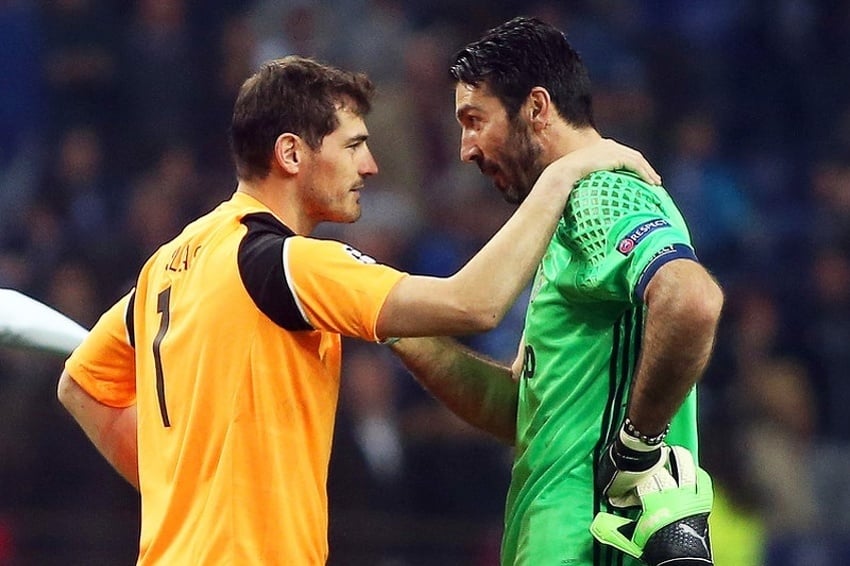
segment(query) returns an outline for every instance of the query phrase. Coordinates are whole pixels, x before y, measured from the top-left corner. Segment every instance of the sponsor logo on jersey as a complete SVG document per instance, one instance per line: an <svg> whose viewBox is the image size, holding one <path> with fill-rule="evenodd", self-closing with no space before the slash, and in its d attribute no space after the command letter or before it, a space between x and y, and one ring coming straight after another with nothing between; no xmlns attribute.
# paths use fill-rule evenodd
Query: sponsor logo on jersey
<svg viewBox="0 0 850 566"><path fill-rule="evenodd" d="M374 264L378 262L372 257L363 253L349 245L345 245L344 248L346 252L350 255L356 260L362 263L367 264Z"/></svg>
<svg viewBox="0 0 850 566"><path fill-rule="evenodd" d="M617 244L617 251L624 255L628 255L638 245L641 240L654 231L660 228L669 227L670 223L667 220L659 218L644 223L635 228L629 233Z"/></svg>

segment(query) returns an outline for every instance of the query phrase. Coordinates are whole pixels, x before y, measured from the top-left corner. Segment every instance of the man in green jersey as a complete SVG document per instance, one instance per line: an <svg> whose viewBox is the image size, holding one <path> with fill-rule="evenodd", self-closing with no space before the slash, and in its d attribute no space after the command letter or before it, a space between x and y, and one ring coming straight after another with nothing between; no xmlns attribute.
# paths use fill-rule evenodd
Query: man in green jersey
<svg viewBox="0 0 850 566"><path fill-rule="evenodd" d="M545 566L633 565L640 562L594 540L588 527L599 512L632 513L618 508L638 504L634 484L662 465L667 444L682 446L697 456L696 384L710 357L723 300L720 287L697 260L684 220L666 192L624 171L594 173L578 181L535 277L518 356L511 368L487 360L445 338L402 339L391 347L426 388L465 420L514 444L516 451L507 503L502 552L502 565ZM588 73L562 32L536 19L516 18L493 29L458 53L451 72L456 81L456 115L462 129L461 158L477 165L509 202L521 202L547 163L602 138L594 126ZM687 544L704 549L703 558L675 564L711 564L706 520L681 527Z"/></svg>

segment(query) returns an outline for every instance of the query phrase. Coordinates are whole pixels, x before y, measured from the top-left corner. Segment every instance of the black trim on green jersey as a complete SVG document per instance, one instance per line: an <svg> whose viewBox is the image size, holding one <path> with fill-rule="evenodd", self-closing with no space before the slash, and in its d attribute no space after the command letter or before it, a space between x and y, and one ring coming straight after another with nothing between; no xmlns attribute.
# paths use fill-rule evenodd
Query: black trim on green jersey
<svg viewBox="0 0 850 566"><path fill-rule="evenodd" d="M643 307L637 307L625 311L614 324L611 354L609 364L609 393L600 429L599 440L594 449L594 477L596 473L599 461L605 448L614 437L626 415L626 410L630 393L631 379L635 370L642 340ZM593 544L593 554L594 566L622 566L625 556L608 545L604 545L594 539ZM603 501L602 494L594 487L593 514L599 513L604 505L606 511L618 514L628 512L610 507Z"/></svg>
<svg viewBox="0 0 850 566"><path fill-rule="evenodd" d="M656 253L646 266L641 274L635 287L634 294L637 300L643 302L646 289L649 282L658 270L664 265L675 259L686 259L698 262L699 261L693 249L685 244L674 244L669 246L665 246Z"/></svg>
<svg viewBox="0 0 850 566"><path fill-rule="evenodd" d="M618 352L620 348L620 337L621 326L618 319L613 328L612 349L609 361L609 392L605 410L602 416L601 428L599 433L598 440L593 452L593 473L595 478L597 474L599 463L602 453L607 445L610 433L613 411L612 403L616 403L617 367ZM594 538L593 543L593 565L602 565L602 554L606 555L606 564L610 547L604 545ZM594 483L593 509L594 518L601 510L603 496Z"/></svg>

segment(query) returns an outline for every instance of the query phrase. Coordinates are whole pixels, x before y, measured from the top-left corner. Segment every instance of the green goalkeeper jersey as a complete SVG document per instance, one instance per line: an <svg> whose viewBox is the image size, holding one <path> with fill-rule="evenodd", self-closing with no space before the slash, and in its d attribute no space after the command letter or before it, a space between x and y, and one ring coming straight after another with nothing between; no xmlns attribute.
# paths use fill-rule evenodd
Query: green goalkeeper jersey
<svg viewBox="0 0 850 566"><path fill-rule="evenodd" d="M685 221L663 188L650 186L627 172L596 172L584 178L575 188L534 279L524 330L524 366L520 381L515 460L507 502L502 557L503 566L591 566L639 564L615 550L595 543L588 529L594 515L602 509L611 511L594 488L594 469L605 446L623 421L633 375L640 351L644 314L643 291L655 272L670 260L684 258L696 260ZM671 424L668 442L684 446L697 453L695 391L691 393Z"/></svg>

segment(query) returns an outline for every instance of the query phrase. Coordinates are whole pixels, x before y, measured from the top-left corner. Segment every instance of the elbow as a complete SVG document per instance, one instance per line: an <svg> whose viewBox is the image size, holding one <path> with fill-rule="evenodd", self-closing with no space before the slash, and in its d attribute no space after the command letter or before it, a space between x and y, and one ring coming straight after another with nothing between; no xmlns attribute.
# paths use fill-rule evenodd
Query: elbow
<svg viewBox="0 0 850 566"><path fill-rule="evenodd" d="M478 318L478 327L475 332L486 332L496 329L505 315L489 312Z"/></svg>
<svg viewBox="0 0 850 566"><path fill-rule="evenodd" d="M703 318L713 326L716 326L721 316L724 303L724 295L722 290L718 284L713 279L709 279L706 283L701 301L700 310Z"/></svg>
<svg viewBox="0 0 850 566"><path fill-rule="evenodd" d="M477 333L488 332L499 326L507 311L500 310L494 306L490 305L470 313L468 317L468 322L470 326L470 332Z"/></svg>
<svg viewBox="0 0 850 566"><path fill-rule="evenodd" d="M57 386L57 397L62 406L64 407L70 412L78 395L79 387L67 371L64 371L60 377Z"/></svg>
<svg viewBox="0 0 850 566"><path fill-rule="evenodd" d="M63 372L60 377L57 386L57 397L60 403L67 409L72 395L71 392L72 388L71 379L67 372Z"/></svg>
<svg viewBox="0 0 850 566"><path fill-rule="evenodd" d="M496 328L505 317L507 310L490 298L484 301L479 297L472 297L462 296L457 300L453 300L449 307L450 317L459 334L473 334L487 332Z"/></svg>
<svg viewBox="0 0 850 566"><path fill-rule="evenodd" d="M446 315L455 329L454 333L465 334L488 332L499 326L514 302L505 294L500 292L486 291L484 286L472 285L455 275L442 281L445 286L441 289L439 302L445 310Z"/></svg>
<svg viewBox="0 0 850 566"><path fill-rule="evenodd" d="M687 297L687 304L681 305L689 314L693 328L702 328L714 332L719 322L724 303L724 297L721 287L711 278L706 278L701 285L694 285Z"/></svg>

